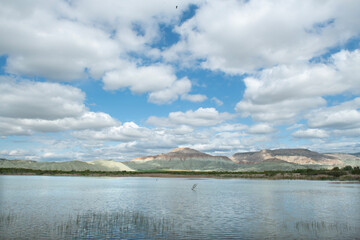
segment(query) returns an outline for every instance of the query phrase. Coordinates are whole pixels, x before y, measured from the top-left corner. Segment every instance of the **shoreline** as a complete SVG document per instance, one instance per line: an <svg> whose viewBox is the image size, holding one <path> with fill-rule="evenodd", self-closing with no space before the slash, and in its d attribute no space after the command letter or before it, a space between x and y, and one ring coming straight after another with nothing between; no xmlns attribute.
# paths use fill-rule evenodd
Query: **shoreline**
<svg viewBox="0 0 360 240"><path fill-rule="evenodd" d="M87 171L81 172L53 172L49 171L39 172L28 172L24 171L10 172L5 172L1 171L0 175L39 176L72 176L95 177L140 177L163 178L205 178L228 179L236 179L240 178L251 179L284 180L314 180L337 181L358 181L360 184L360 176L351 174L343 175L337 177L328 175L321 174L313 175L302 175L298 173L290 173L286 172L280 173L247 173L243 172L239 173L221 173L217 174L213 172L209 173L200 172L178 173L159 172L155 173L137 172L103 172L99 173Z"/></svg>

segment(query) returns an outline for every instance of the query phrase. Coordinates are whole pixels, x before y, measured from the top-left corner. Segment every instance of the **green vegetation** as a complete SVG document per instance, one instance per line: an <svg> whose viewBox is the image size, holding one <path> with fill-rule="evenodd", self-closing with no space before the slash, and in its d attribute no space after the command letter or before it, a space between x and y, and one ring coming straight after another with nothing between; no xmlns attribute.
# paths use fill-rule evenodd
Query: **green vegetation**
<svg viewBox="0 0 360 240"><path fill-rule="evenodd" d="M0 225L7 229L1 233L5 235L0 239L16 239L13 235L7 236L7 233L12 234L17 234L14 236L26 236L26 239L39 239L39 237L46 239L159 239L167 239L170 235L174 235L179 226L175 224L175 220L162 215L161 217L148 215L142 212L134 211L128 211L124 210L116 212L90 212L75 214L71 216L65 221L55 221L51 224L45 224L42 228L22 229L24 228L17 229L16 233L11 233L8 229L13 229L14 224L16 227L16 220L21 218L21 215L12 213L6 214L0 213Z"/></svg>
<svg viewBox="0 0 360 240"><path fill-rule="evenodd" d="M143 170L130 172L124 171L90 171L92 170L77 171L41 170L14 168L0 168L0 174L5 175L40 175L63 176L119 176L117 177L126 176L132 176L165 177L185 177L189 176L196 177L208 177L231 178L258 178L281 179L300 179L323 180L355 180L360 181L360 171L359 167L347 166L343 168L334 167L332 170L324 169L299 169L287 171L245 171L247 172L239 171L191 171L157 170Z"/></svg>

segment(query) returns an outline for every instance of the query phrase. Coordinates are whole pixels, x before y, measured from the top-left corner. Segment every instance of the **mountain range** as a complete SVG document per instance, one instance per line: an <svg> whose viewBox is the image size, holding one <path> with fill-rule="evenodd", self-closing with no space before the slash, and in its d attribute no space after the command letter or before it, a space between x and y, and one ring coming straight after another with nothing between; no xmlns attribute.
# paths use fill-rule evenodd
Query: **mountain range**
<svg viewBox="0 0 360 240"><path fill-rule="evenodd" d="M118 162L110 160L82 161L54 162L41 162L21 160L12 160L0 159L0 168L20 168L46 170L81 171L87 170L94 171L125 171L148 170L177 170L200 171L254 171L277 170L290 170L310 168L318 169L323 168L343 167L348 165L353 166L360 166L360 158L359 154L332 153L326 154L319 153L305 149L289 149L263 150L255 152L236 153L230 157L224 156L214 156L189 148L176 148L169 152L153 156L138 157L130 161Z"/></svg>

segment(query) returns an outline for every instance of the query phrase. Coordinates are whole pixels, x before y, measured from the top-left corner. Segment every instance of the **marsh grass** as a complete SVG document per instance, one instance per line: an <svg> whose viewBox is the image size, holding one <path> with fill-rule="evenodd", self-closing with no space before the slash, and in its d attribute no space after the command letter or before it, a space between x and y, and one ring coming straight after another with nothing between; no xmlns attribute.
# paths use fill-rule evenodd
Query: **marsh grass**
<svg viewBox="0 0 360 240"><path fill-rule="evenodd" d="M17 215L13 213L8 213L6 214L0 214L0 227L6 227L11 225L15 223L17 218Z"/></svg>
<svg viewBox="0 0 360 240"><path fill-rule="evenodd" d="M12 213L0 215L1 234L2 239L17 239L21 238L32 239L105 239L113 238L118 239L161 239L170 238L175 235L175 221L164 217L154 217L146 215L140 212L124 211L112 213L108 212L107 213L89 212L70 216L67 220L60 222L56 221L52 224L45 224L40 228L33 228L29 231L10 231L18 228L14 227L19 219L18 215Z"/></svg>
<svg viewBox="0 0 360 240"><path fill-rule="evenodd" d="M51 221L40 225L36 222L28 222L29 218L25 219L28 224L26 227L20 223L24 221L24 217L21 213L16 214L12 213L0 214L0 239L191 239L195 236L201 239L217 239L225 236L232 237L236 237L233 232L225 229L220 230L214 235L207 235L207 232L198 231L197 226L182 224L164 216L160 217L147 215L141 212L124 210L117 212L89 212L70 215L63 220L60 220L55 218ZM314 221L301 221L287 222L278 226L277 231L281 230L285 236L296 236L300 239L317 238L325 239L330 236L333 239L339 238L344 239L351 239L359 233L360 229L355 225L348 224L343 222ZM256 238L257 235L248 235Z"/></svg>
<svg viewBox="0 0 360 240"><path fill-rule="evenodd" d="M336 222L332 223L328 223L324 221L297 221L294 225L294 227L298 233L307 233L305 232L311 233L316 236L320 236L323 234L329 234L329 233L333 236L343 236L343 234L345 234L353 232L357 232L360 230L355 227L344 223L338 223Z"/></svg>

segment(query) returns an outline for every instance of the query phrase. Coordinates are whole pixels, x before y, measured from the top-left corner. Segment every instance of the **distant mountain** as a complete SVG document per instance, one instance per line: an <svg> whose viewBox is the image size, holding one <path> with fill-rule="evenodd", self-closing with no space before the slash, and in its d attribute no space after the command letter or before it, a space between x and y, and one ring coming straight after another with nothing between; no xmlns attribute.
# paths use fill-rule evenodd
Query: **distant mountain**
<svg viewBox="0 0 360 240"><path fill-rule="evenodd" d="M124 164L133 169L140 170L152 170L156 169L179 170L196 170L223 171L228 171L232 170L237 169L238 165L225 156L214 156L200 152L196 150L188 148L177 148L168 153L164 153L154 156L149 156L136 158L128 162L124 162Z"/></svg>
<svg viewBox="0 0 360 240"><path fill-rule="evenodd" d="M128 162L124 162L124 164L135 170L192 170L215 171L253 171L276 170L290 170L306 168L330 168L336 166L343 166L347 165L360 166L360 159L355 156L347 154L322 154L306 149L289 149L263 150L256 152L237 153L229 158L225 156L214 156L200 152L196 150L188 148L177 148L168 153L164 153L157 155L136 158Z"/></svg>
<svg viewBox="0 0 360 240"><path fill-rule="evenodd" d="M40 162L25 160L12 160L0 159L0 168L22 168L27 169L46 170L50 170L73 171L84 171L88 170L93 171L135 171L122 163L109 160L101 160L85 162L83 161L77 161L55 162Z"/></svg>
<svg viewBox="0 0 360 240"><path fill-rule="evenodd" d="M360 166L360 156L356 156L355 154L339 153L329 153L324 155L328 156L333 157L336 159L337 159L342 162L342 165L359 166Z"/></svg>
<svg viewBox="0 0 360 240"><path fill-rule="evenodd" d="M339 159L334 156L322 154L305 149L279 149L277 150L262 150L258 152L236 153L230 158L235 162L241 164L254 164L270 159L277 159L292 163L303 165L312 165L310 164L319 165L341 165L343 164Z"/></svg>
<svg viewBox="0 0 360 240"><path fill-rule="evenodd" d="M183 161L191 159L201 159L212 160L221 159L225 161L231 161L228 157L224 156L214 156L207 154L201 152L190 148L177 148L175 149L174 149L168 153L163 153L155 156L139 157L132 160L134 162L145 162L155 160L173 160L178 159Z"/></svg>
<svg viewBox="0 0 360 240"><path fill-rule="evenodd" d="M42 162L19 160L12 160L0 159L0 168L21 168L47 170L82 171L86 170L95 171L123 171L146 170L173 170L204 171L253 171L276 170L291 170L309 168L331 168L335 166L342 167L347 165L356 166L360 166L360 157L354 154L332 153L323 154L305 149L289 149L263 150L256 152L236 153L229 158L225 156L215 156L208 154L189 148L177 148L169 152L153 156L139 157L127 162L119 162L108 160L101 160L84 162L80 161L56 162Z"/></svg>

